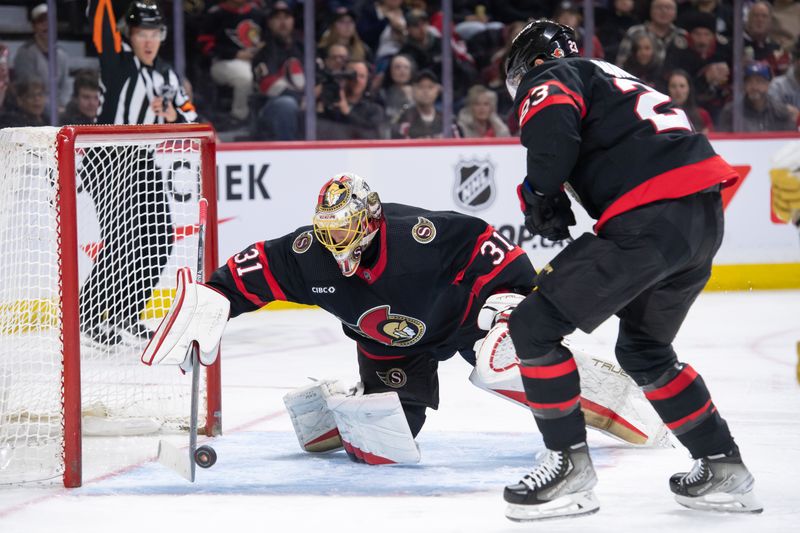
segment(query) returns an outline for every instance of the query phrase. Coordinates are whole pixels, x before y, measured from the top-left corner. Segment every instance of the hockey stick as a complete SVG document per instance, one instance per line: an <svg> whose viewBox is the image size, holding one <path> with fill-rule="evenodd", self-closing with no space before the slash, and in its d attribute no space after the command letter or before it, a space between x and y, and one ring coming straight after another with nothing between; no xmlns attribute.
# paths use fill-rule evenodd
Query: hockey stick
<svg viewBox="0 0 800 533"><path fill-rule="evenodd" d="M195 464L205 468L211 467L216 461L216 454L212 447L205 445L197 448L198 411L200 357L198 344L194 342L189 349L192 366L191 405L189 435L189 451L188 456L170 443L163 440L159 440L158 461L191 482L195 481ZM198 232L198 248L197 281L201 284L204 280L204 246L208 201L201 197L199 204L200 214Z"/></svg>

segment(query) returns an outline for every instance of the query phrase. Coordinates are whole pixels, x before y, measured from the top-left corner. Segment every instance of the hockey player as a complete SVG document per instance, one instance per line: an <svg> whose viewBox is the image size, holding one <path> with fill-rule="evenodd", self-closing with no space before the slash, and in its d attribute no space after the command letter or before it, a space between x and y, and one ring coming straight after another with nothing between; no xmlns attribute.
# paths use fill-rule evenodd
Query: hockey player
<svg viewBox="0 0 800 533"><path fill-rule="evenodd" d="M478 370L471 379L477 385L506 397L519 398L524 394L514 360L497 351L507 333L503 321L507 313L532 287L534 270L525 253L480 219L452 212L435 212L400 204L383 203L360 176L340 173L324 185L319 195L312 226L303 227L281 238L252 244L213 273L207 286L179 277L178 295L142 357L147 364L183 363L188 344L198 338L205 364L214 360L220 322L279 300L318 305L341 320L344 333L355 341L361 382L356 392L349 392L337 382L321 381L293 392L284 399L302 447L309 452L330 451L344 446L353 459L374 464L419 461L419 452L413 439L424 424L427 409L439 406L437 366L457 352L472 365L477 364L473 345L478 341ZM605 402L596 383L587 383L586 406L594 426L632 443L656 444L662 426L656 417L636 409L635 394L641 394L630 379L586 356L578 362L589 367L585 378L633 391L628 405ZM490 369L492 357L507 357L505 362ZM486 342L480 342L486 332L496 322Z"/></svg>
<svg viewBox="0 0 800 533"><path fill-rule="evenodd" d="M92 340L105 345L114 345L123 341L122 333L145 339L152 333L138 319L158 280L172 250L174 228L165 185L151 148L120 147L112 149L88 149L82 161L81 186L92 198L97 213L103 247L98 254L90 275L81 288L80 299L81 331ZM101 99L97 124L158 124L195 121L197 117L191 102L182 89L178 76L157 54L166 33L164 20L157 4L132 1L122 19L120 34L110 0L89 0L88 14L93 30L93 42L100 59ZM117 286L112 300L106 300L102 294ZM124 178L105 182L103 176L120 175ZM144 247L150 248L148 254L137 253Z"/></svg>
<svg viewBox="0 0 800 533"><path fill-rule="evenodd" d="M705 137L694 132L685 114L663 95L616 66L601 61L579 58L573 29L544 19L530 22L513 41L506 65L507 85L518 114L522 143L527 149L527 175L518 190L528 230L552 240L566 239L574 219L566 189L596 221L595 235L586 233L571 243L536 276L536 289L510 314L509 327L518 358L526 395L546 446L529 475L504 490L508 517L516 521L595 512L600 507L591 490L597 481L586 443L584 417L579 407L580 382L571 351L560 342L577 328L590 332L615 313L620 319L616 356L622 368L636 381L663 420L696 461L690 473L674 474L668 483L678 502L690 508L734 512L760 512L762 508L753 495L753 477L745 467L727 425L715 407L703 380L690 365L679 362L671 345L689 309L710 276L712 260L723 238L723 216L720 189L738 179L734 170L715 153Z"/></svg>

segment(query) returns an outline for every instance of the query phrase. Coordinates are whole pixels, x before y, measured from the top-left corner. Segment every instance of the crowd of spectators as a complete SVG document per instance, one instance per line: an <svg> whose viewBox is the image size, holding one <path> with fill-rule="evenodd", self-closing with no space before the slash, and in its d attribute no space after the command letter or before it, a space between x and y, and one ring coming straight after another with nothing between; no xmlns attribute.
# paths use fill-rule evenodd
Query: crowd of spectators
<svg viewBox="0 0 800 533"><path fill-rule="evenodd" d="M317 139L433 138L442 136L442 14L439 0L315 0L316 102L305 102L303 3L295 0L192 0L186 19L187 47L187 91L193 87L199 113L222 131L241 131L243 138L262 140L293 140L305 138L305 108L312 105L317 114ZM511 40L530 18L547 16L576 28L581 52L616 64L665 94L686 111L696 130L704 132L732 130L733 2L722 0L595 0L595 33L589 47L582 29L582 0L454 0L454 29L450 39L453 66L452 133L464 137L505 137L518 133L511 100L505 90L503 66ZM744 132L797 130L800 117L800 2L789 0L744 0ZM11 56L0 42L0 127L47 124L51 104L56 106L61 123L90 124L99 104L97 74L91 71L69 72L65 51L57 49L57 102L48 102L47 7L42 1L30 3L31 38Z"/></svg>

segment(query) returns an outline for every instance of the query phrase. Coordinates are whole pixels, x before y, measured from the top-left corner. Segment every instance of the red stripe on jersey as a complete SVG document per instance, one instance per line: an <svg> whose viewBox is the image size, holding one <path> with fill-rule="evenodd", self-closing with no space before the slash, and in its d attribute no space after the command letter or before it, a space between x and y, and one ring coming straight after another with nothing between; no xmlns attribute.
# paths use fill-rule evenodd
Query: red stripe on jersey
<svg viewBox="0 0 800 533"><path fill-rule="evenodd" d="M486 229L477 239L469 260L466 266L456 275L452 284L458 284L463 278L467 269L471 266L480 251L481 247L486 240L491 237L495 230L491 225L488 225Z"/></svg>
<svg viewBox="0 0 800 533"><path fill-rule="evenodd" d="M674 430L687 423L695 420L699 418L706 413L711 405L712 400L710 398L701 408L690 414L676 421L670 423L666 423L666 425L670 430Z"/></svg>
<svg viewBox="0 0 800 533"><path fill-rule="evenodd" d="M535 409L552 409L565 410L571 407L581 399L580 395L575 396L575 397L563 402L551 403L539 403L527 401L526 403L531 407Z"/></svg>
<svg viewBox="0 0 800 533"><path fill-rule="evenodd" d="M463 324L469 314L474 301L478 296L483 287L495 278L507 266L520 256L525 254L524 250L516 246L513 250L505 254L505 259L490 272L482 276L478 277L473 285L470 295L470 299L460 324Z"/></svg>
<svg viewBox="0 0 800 533"><path fill-rule="evenodd" d="M650 401L664 400L676 396L688 387L697 377L697 372L691 366L687 365L671 380L665 385L656 389L645 392L646 398Z"/></svg>
<svg viewBox="0 0 800 533"><path fill-rule="evenodd" d="M739 178L738 173L726 162L718 154L710 158L691 164L676 168L653 177L620 196L603 212L594 227L596 233L613 217L641 206L660 200L681 198L695 193L717 184L721 184L725 187L734 184Z"/></svg>
<svg viewBox="0 0 800 533"><path fill-rule="evenodd" d="M238 267L231 257L227 262L227 264L238 291L252 303L260 308L264 306L267 302L262 300L257 296L246 289L245 285L238 272Z"/></svg>
<svg viewBox="0 0 800 533"><path fill-rule="evenodd" d="M286 295L285 295L271 271L269 265L263 242L256 243L256 245L263 267L262 272L275 300L280 300L287 301Z"/></svg>
<svg viewBox="0 0 800 533"><path fill-rule="evenodd" d="M396 356L385 356L373 354L366 351L361 344L357 344L357 350L369 359L376 360L392 360L403 359L407 356L400 355Z"/></svg>
<svg viewBox="0 0 800 533"><path fill-rule="evenodd" d="M571 96L558 94L556 95L549 96L540 103L535 106L530 107L527 111L524 117L520 118L520 128L522 128L531 118L544 109L552 105L565 105L563 104L571 105L580 111L580 108L575 103Z"/></svg>
<svg viewBox="0 0 800 533"><path fill-rule="evenodd" d="M586 114L585 104L581 95L570 89L560 82L555 80L551 80L530 89L527 96L522 102L518 111L520 128L537 113L543 109L552 105L571 105L578 110L582 120ZM544 86L555 87L566 94L548 94L542 101L533 105L529 104L532 93Z"/></svg>
<svg viewBox="0 0 800 533"><path fill-rule="evenodd" d="M623 426L646 440L649 437L613 410L588 400L584 397L581 397L581 405L583 409L588 410Z"/></svg>
<svg viewBox="0 0 800 533"><path fill-rule="evenodd" d="M571 357L567 360L557 364L548 366L527 366L519 365L520 373L524 378L541 379L551 379L561 377L577 370L576 364L574 358Z"/></svg>

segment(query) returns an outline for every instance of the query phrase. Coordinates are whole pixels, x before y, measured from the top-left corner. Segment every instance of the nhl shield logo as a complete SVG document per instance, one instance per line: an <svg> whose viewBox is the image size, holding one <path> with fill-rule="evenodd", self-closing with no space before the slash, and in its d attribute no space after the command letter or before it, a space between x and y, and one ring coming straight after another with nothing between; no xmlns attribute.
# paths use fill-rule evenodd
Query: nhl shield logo
<svg viewBox="0 0 800 533"><path fill-rule="evenodd" d="M496 193L496 186L494 178L494 166L488 159L483 161L469 160L460 160L455 169L455 178L453 190L453 198L456 205L468 211L478 211L486 209L493 203Z"/></svg>

